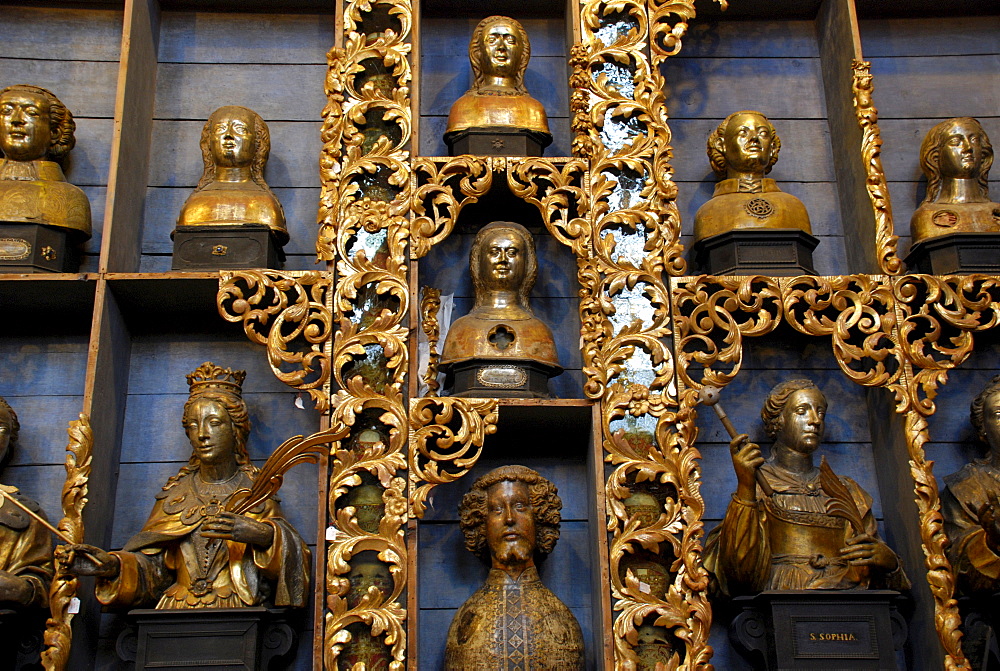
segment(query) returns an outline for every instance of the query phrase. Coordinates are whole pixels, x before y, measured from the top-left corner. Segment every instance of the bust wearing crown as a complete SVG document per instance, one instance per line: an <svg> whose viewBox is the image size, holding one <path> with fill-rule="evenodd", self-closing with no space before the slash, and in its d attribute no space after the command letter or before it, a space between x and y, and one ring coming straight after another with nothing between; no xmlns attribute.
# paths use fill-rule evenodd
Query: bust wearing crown
<svg viewBox="0 0 1000 671"><path fill-rule="evenodd" d="M250 461L246 446L250 425L241 387L246 372L222 368L206 362L187 377L191 394L184 408L183 425L193 449L190 461L165 483L142 530L126 543L123 550L109 553L89 545L69 546L71 570L78 575L97 575L96 595L103 604L111 606L143 606L155 604L156 609L226 608L253 606L304 607L308 598L310 552L296 530L286 521L278 501L272 498L241 515L226 511L226 503L236 491L250 488L259 471Z"/></svg>
<svg viewBox="0 0 1000 671"><path fill-rule="evenodd" d="M43 88L29 85L14 85L0 90L0 223L41 224L70 232L78 242L91 237L91 215L89 201L83 191L66 181L61 164L75 144L75 123L70 112L53 93Z"/></svg>
<svg viewBox="0 0 1000 671"><path fill-rule="evenodd" d="M244 107L224 106L214 111L204 125L200 143L204 166L204 172L194 192L190 195L182 208L177 222L178 226L232 225L259 224L266 225L281 246L289 240L282 206L265 182L263 174L270 150L270 139L267 125L257 113Z"/></svg>
<svg viewBox="0 0 1000 671"><path fill-rule="evenodd" d="M451 106L445 140L453 148L455 135L472 130L522 131L534 136L541 148L547 146L551 141L546 112L542 104L528 93L523 81L530 56L530 45L526 32L518 21L505 16L489 16L477 25L469 44L469 56L474 77L474 86Z"/></svg>
<svg viewBox="0 0 1000 671"><path fill-rule="evenodd" d="M470 269L476 301L472 310L452 323L446 336L441 359L442 368L455 377L455 395L482 396L549 396L545 386L548 378L561 373L552 332L548 326L534 315L529 304L529 296L537 275L537 259L531 234L521 224L500 221L491 223L481 229L474 240L470 254ZM471 379L464 378L465 373L471 373Z"/></svg>
<svg viewBox="0 0 1000 671"><path fill-rule="evenodd" d="M934 126L923 140L920 150L920 166L927 179L926 197L911 218L911 234L913 243L952 233L1000 233L1000 203L990 201L988 189L988 174L993 162L993 148L979 121L969 117L959 117L946 120Z"/></svg>

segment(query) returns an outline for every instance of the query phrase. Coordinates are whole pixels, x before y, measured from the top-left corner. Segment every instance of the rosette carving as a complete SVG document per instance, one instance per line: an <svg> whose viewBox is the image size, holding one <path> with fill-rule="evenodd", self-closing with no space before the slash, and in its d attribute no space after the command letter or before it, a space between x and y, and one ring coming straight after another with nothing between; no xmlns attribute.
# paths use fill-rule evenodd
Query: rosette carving
<svg viewBox="0 0 1000 671"><path fill-rule="evenodd" d="M870 73L870 62L852 60L853 78L853 101L856 117L862 132L862 145L861 149L867 175L866 187L874 212L876 227L876 251L881 271L891 275L898 274L903 267L896 250L898 239L893 233L893 217L890 197L880 156L882 143L878 121L878 112L873 103L873 79Z"/></svg>
<svg viewBox="0 0 1000 671"><path fill-rule="evenodd" d="M411 514L418 518L423 517L431 490L438 485L455 481L467 474L480 458L486 436L496 432L498 416L498 400L450 397L410 399L409 473Z"/></svg>
<svg viewBox="0 0 1000 671"><path fill-rule="evenodd" d="M242 322L246 334L251 341L266 347L269 364L276 377L287 385L308 393L321 412L328 407L329 399L327 387L330 377L329 342L334 329L330 305L332 274L317 272L285 272L270 270L221 271L217 303L219 314L229 322Z"/></svg>
<svg viewBox="0 0 1000 671"><path fill-rule="evenodd" d="M65 464L66 476L61 496L63 516L57 527L64 536L74 543L82 543L84 539L84 527L82 515L87 500L93 445L93 435L88 415L80 414L78 420L71 421L68 428L69 440L66 450ZM72 639L72 623L71 603L76 596L78 584L78 577L67 570L66 556L62 549L66 546L57 546L54 553L55 573L49 589L49 603L50 615L47 621L43 639L45 647L41 655L42 666L47 671L60 671L66 668L69 658Z"/></svg>

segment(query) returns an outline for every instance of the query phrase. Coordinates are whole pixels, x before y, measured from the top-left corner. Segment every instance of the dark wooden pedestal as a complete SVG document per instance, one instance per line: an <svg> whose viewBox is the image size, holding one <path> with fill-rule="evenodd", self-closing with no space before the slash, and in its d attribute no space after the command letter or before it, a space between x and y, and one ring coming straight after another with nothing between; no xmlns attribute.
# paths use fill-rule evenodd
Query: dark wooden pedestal
<svg viewBox="0 0 1000 671"><path fill-rule="evenodd" d="M77 272L79 265L79 252L69 230L36 224L0 222L0 273L16 273Z"/></svg>
<svg viewBox="0 0 1000 671"><path fill-rule="evenodd" d="M692 247L698 272L716 275L745 275L792 276L805 274L816 275L811 255L820 240L798 229L753 229L731 231L698 241Z"/></svg>
<svg viewBox="0 0 1000 671"><path fill-rule="evenodd" d="M0 609L0 671L41 671L40 654L42 649L46 615L42 610L29 611Z"/></svg>
<svg viewBox="0 0 1000 671"><path fill-rule="evenodd" d="M970 274L975 273L1000 274L1000 233L954 233L933 238L914 244L905 260L910 272L933 274Z"/></svg>
<svg viewBox="0 0 1000 671"><path fill-rule="evenodd" d="M846 591L801 590L797 591L766 591L754 597L740 597L733 601L739 611L730 626L729 635L735 647L758 669L773 671L802 671L815 669L852 671L897 670L895 650L901 647L906 638L906 624L895 605L900 593L886 590L854 590Z"/></svg>
<svg viewBox="0 0 1000 671"><path fill-rule="evenodd" d="M205 667L228 671L261 671L282 668L296 644L296 633L286 621L286 611L258 607L253 608L168 610L139 609L129 612L130 626L118 637L117 654L123 661L134 662L136 671L151 669L188 670Z"/></svg>
<svg viewBox="0 0 1000 671"><path fill-rule="evenodd" d="M472 359L451 365L446 383L452 387L452 396L487 398L550 398L547 381L561 373L561 369L530 360L518 360Z"/></svg>
<svg viewBox="0 0 1000 671"><path fill-rule="evenodd" d="M264 268L280 269L285 259L285 255L268 227L261 224L246 224L242 225L215 225L177 226L172 235L174 243L172 270L210 270Z"/></svg>
<svg viewBox="0 0 1000 671"><path fill-rule="evenodd" d="M998 633L1000 633L1000 592L990 596L973 598L961 598L958 602L962 618L962 649L968 660L973 671L1000 671L1000 645L998 645Z"/></svg>
<svg viewBox="0 0 1000 671"><path fill-rule="evenodd" d="M542 156L544 148L551 144L553 138L549 134L523 129L514 129L503 127L484 127L467 129L446 134L444 139L449 148L450 156L457 156L465 154L496 156Z"/></svg>

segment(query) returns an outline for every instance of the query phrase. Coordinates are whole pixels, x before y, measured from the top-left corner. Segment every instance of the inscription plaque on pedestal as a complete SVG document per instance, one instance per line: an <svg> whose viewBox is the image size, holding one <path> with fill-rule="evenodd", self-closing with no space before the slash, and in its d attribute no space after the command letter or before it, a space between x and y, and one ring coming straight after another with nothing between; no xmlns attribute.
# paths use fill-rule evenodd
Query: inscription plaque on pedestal
<svg viewBox="0 0 1000 671"><path fill-rule="evenodd" d="M796 591L766 591L754 597L738 597L733 603L741 610L730 625L730 639L743 656L758 668L774 671L803 671L817 669L863 671L867 670L896 671L896 652L906 640L906 626L895 605L900 596L898 592L887 590L800 590Z"/></svg>
<svg viewBox="0 0 1000 671"><path fill-rule="evenodd" d="M978 273L995 274L1000 273L1000 234L990 233L954 233L931 238L914 244L905 260L910 272L933 274L967 274Z"/></svg>
<svg viewBox="0 0 1000 671"><path fill-rule="evenodd" d="M217 225L177 226L173 232L174 246L172 270L207 270L265 268L280 269L286 257L268 226L257 224Z"/></svg>

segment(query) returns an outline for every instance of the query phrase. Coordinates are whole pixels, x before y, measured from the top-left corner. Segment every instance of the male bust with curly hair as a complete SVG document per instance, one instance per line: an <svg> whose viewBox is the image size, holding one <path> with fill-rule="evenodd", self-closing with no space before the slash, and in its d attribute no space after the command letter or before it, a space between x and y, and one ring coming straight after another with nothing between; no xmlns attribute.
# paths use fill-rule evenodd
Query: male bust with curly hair
<svg viewBox="0 0 1000 671"><path fill-rule="evenodd" d="M21 224L40 224L71 231L77 241L91 237L91 215L89 201L82 190L66 182L61 165L75 144L75 123L70 112L54 94L44 88L24 84L9 86L0 91L0 221Z"/></svg>
<svg viewBox="0 0 1000 671"><path fill-rule="evenodd" d="M584 667L584 647L579 624L566 606L540 582L536 564L554 549L559 533L561 503L554 485L536 472L524 466L505 466L493 470L477 480L459 505L460 525L465 537L466 548L491 565L491 570L485 584L467 600L455 615L448 634L445 667L447 671L471 671L507 668L507 661L517 662L517 668L534 671L575 671Z"/></svg>

